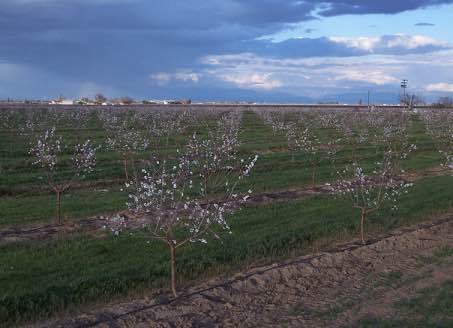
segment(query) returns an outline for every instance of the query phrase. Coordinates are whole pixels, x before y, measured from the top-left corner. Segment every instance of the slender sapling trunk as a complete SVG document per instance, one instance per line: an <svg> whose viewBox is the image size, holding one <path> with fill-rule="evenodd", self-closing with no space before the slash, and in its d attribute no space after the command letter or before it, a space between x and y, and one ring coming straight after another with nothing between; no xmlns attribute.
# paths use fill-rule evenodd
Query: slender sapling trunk
<svg viewBox="0 0 453 328"><path fill-rule="evenodd" d="M177 297L176 284L176 249L174 246L170 246L171 262L171 286L174 297Z"/></svg>
<svg viewBox="0 0 453 328"><path fill-rule="evenodd" d="M366 216L366 211L363 207L361 210L361 224L360 222L361 229L360 227L361 231L361 240L363 244L365 244L364 233L364 223Z"/></svg>
<svg viewBox="0 0 453 328"><path fill-rule="evenodd" d="M128 162L127 157L124 157L123 160L124 171L125 175L126 181L129 181L128 168Z"/></svg>
<svg viewBox="0 0 453 328"><path fill-rule="evenodd" d="M313 162L312 165L312 188L315 188L316 184L316 169L317 167L316 162Z"/></svg>
<svg viewBox="0 0 453 328"><path fill-rule="evenodd" d="M56 222L59 224L61 224L61 191L57 189L55 190L56 196Z"/></svg>

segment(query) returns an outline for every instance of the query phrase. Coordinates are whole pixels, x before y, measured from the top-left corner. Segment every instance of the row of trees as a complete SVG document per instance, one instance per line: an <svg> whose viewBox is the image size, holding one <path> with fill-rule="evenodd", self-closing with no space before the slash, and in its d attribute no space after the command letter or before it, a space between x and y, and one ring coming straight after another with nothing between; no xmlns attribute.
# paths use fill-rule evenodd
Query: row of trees
<svg viewBox="0 0 453 328"><path fill-rule="evenodd" d="M144 229L151 238L163 242L168 248L171 261L171 284L173 295L177 296L176 281L176 251L194 242L206 243L208 234L218 238L221 231L230 230L226 217L247 201L251 190L242 193L237 190L237 185L250 174L259 157L243 158L238 157L239 140L238 135L242 114L238 112L203 112L196 115L182 112L165 112L152 113L141 111L119 111L114 113L102 111L97 116L106 132L106 140L103 146L118 153L122 159L126 184L125 192L129 194L128 209L144 219ZM101 145L94 146L89 139L71 146L66 146L63 136L54 126L41 132L40 128L47 125L40 120L27 122L29 136L34 140L29 153L35 158L33 163L43 171L43 179L55 194L56 200L56 221L61 224L61 195L70 189L73 184L95 170L96 160L96 152ZM169 139L176 135L186 135L186 144L170 156L168 151ZM116 234L128 227L126 218L115 216L107 222ZM203 135L197 133L187 134L195 118L215 122L214 126L207 124L203 127ZM66 118L57 116L48 118L48 122L64 124ZM136 163L135 159L146 150L150 155L144 161ZM79 115L78 124L87 125L89 121L84 115Z"/></svg>
<svg viewBox="0 0 453 328"><path fill-rule="evenodd" d="M256 111L272 127L274 132L286 136L293 159L295 154L300 155L305 168L311 169L312 187L316 185L316 171L321 163L327 162L334 177L335 182L331 184L333 191L336 195L347 197L351 201L352 207L360 212L360 236L365 243L364 224L368 215L380 209L384 204L390 202L395 210L398 197L405 193L412 184L404 181L401 177L402 173L401 162L417 147L410 143L407 130L411 121L409 113L404 111L393 112L383 111L358 112L352 111L321 112L315 114L306 112L285 111ZM342 167L337 163L336 159L339 153L343 154ZM360 150L368 151L368 156L362 156ZM370 157L375 159L370 162Z"/></svg>
<svg viewBox="0 0 453 328"><path fill-rule="evenodd" d="M222 112L206 111L196 112L154 112L121 110L95 112L95 118L105 128L106 140L102 146L118 153L122 159L129 210L144 218L146 223L144 227L150 237L166 244L170 255L172 293L177 296L176 279L176 257L178 250L192 243L206 243L211 235L218 239L222 231L231 232L227 217L247 201L251 192L245 185L238 186L251 172L259 157L241 158L238 151L240 145L238 134L242 118L241 111ZM311 187L317 186L316 173L321 164L328 164L335 181L330 184L335 195L349 199L360 219L360 239L365 242L364 225L369 215L389 203L396 210L399 197L407 192L412 184L402 179L402 163L416 147L409 141L408 130L412 122L411 113L403 111L393 112L378 111L358 112L352 111L310 112L261 110L256 113L273 128L273 132L286 138L291 156L302 160L304 169L311 170ZM82 110L77 113L28 113L26 123L20 133L34 140L30 150L35 159L33 164L42 169L44 179L56 196L56 219L61 221L60 206L61 194L69 189L74 182L83 178L95 169L97 151L101 145L94 145L91 140L76 136L75 145L65 145L63 137L54 126L88 127L93 114ZM453 115L447 111L425 111L420 114L444 159L444 165L453 169ZM109 225L116 234L128 227L126 218L118 216L109 219ZM185 136L185 144L174 152L169 153L169 140L177 135ZM199 127L201 122L205 122L197 134L191 127L196 123ZM12 114L9 127L19 121ZM145 151L147 155L146 160L136 161Z"/></svg>
<svg viewBox="0 0 453 328"><path fill-rule="evenodd" d="M93 104L98 105L109 104L120 105L118 104L125 105L129 105L140 102L143 104L156 104L160 103L182 105L186 105L191 104L191 100L189 99L175 100L161 101L145 100L141 101L135 100L129 96L125 96L117 98L113 98L109 99L101 93L97 93L92 99L89 97L82 97L79 99L74 101L75 104L84 105ZM60 97L52 102L56 103L62 103L67 99L60 94Z"/></svg>
<svg viewBox="0 0 453 328"><path fill-rule="evenodd" d="M427 103L424 97L418 94L412 93L406 93L408 94L401 95L400 98L400 103L406 106L411 110L414 106L427 105ZM439 97L437 101L436 101L431 104L433 108L453 108L453 98L448 96L441 96L443 97Z"/></svg>
<svg viewBox="0 0 453 328"><path fill-rule="evenodd" d="M432 138L437 149L442 158L442 165L447 168L453 169L453 112L448 110L439 110L435 111L425 111L421 112L421 116L425 124L427 131Z"/></svg>
<svg viewBox="0 0 453 328"><path fill-rule="evenodd" d="M123 110L114 111L107 110L92 112L85 110L68 111L54 110L44 111L27 111L20 113L9 113L8 119L3 122L3 128L11 133L12 141L18 134L28 140L30 147L29 153L36 159L32 163L43 171L42 179L55 194L56 214L56 222L61 223L61 195L69 190L73 185L86 177L86 175L94 171L96 163L96 152L101 148L111 151L119 155L123 164L124 178L127 182L140 171L134 166L137 160L146 161L144 151L152 151L156 157L168 156L167 152L169 138L174 135L181 134L187 130L194 121L195 117L193 113L185 112L154 112ZM105 141L97 140L98 144L85 137L83 132L92 127L98 128L100 124L104 129ZM217 117L220 113L208 112L196 116L203 119Z"/></svg>

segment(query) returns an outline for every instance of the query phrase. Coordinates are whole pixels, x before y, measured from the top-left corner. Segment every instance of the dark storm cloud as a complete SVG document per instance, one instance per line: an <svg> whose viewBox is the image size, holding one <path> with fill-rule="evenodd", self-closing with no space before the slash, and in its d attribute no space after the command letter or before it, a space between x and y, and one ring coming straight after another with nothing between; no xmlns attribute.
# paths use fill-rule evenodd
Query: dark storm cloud
<svg viewBox="0 0 453 328"><path fill-rule="evenodd" d="M53 29L89 28L94 29L107 28L115 30L124 29L148 30L153 29L173 29L183 27L187 29L199 30L215 28L227 24L259 27L265 30L270 26L312 19L310 12L316 8L316 2L285 1L273 0L252 0L244 1L222 0L213 0L209 1L197 0L181 1L177 0L155 1L74 1L47 1L43 0L27 1L10 1L0 2L0 27L8 27L8 30L23 30L28 31L30 26L34 27L34 31Z"/></svg>
<svg viewBox="0 0 453 328"><path fill-rule="evenodd" d="M62 80L69 79L71 86L88 80L136 95L145 95L150 88L149 74L157 72L173 72L179 70L197 70L203 67L199 60L205 55L250 52L277 57L332 56L358 55L363 52L331 41L327 38L291 40L276 44L266 41L254 41L258 37L277 32L293 23L318 19L314 12L321 16L329 16L350 13L358 14L373 13L394 13L453 1L428 0L424 1L310 1L266 0L168 0L164 1L152 0L0 0L0 61L34 68L46 73L49 86L55 76L55 87L62 85ZM31 70L29 85L34 81Z"/></svg>
<svg viewBox="0 0 453 328"><path fill-rule="evenodd" d="M378 1L374 0L341 0L337 1L327 1L325 8L321 9L319 14L323 16L334 16L346 14L396 14L402 12L439 5L453 3L453 0L407 0L403 1L385 0Z"/></svg>
<svg viewBox="0 0 453 328"><path fill-rule="evenodd" d="M240 25L262 30L274 29L284 24L293 23L313 19L312 11L319 10L320 16L330 16L344 14L360 14L373 13L392 14L440 4L453 3L453 0L428 0L384 1L364 0L322 1L243 0L189 0L185 1L175 0L158 1L130 0L70 0L2 0L0 4L0 28L10 31L25 31L30 32L30 28L35 32L52 29L102 29L119 30L123 29L144 30L157 29L169 30L181 28L194 30L215 29L225 25Z"/></svg>
<svg viewBox="0 0 453 328"><path fill-rule="evenodd" d="M173 71L177 69L197 69L199 58L210 53L225 53L229 51L241 51L242 41L251 40L261 35L277 31L288 23L311 19L310 12L314 9L314 5L295 1L257 0L244 2L213 0L208 2L200 0L182 1L173 0L163 1L93 1L75 0L69 1L20 0L0 2L0 58L13 63L34 66L59 76L64 76L76 81L95 81L101 84L114 85L121 89L132 89L138 94L150 87L146 83L150 73L161 71Z"/></svg>

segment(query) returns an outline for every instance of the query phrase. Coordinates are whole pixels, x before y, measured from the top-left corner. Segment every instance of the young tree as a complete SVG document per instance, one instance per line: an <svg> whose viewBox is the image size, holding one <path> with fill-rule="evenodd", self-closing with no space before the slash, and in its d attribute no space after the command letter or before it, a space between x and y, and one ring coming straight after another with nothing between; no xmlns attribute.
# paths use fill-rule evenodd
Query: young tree
<svg viewBox="0 0 453 328"><path fill-rule="evenodd" d="M343 149L341 134L342 130L341 123L341 112L328 112L326 113L321 113L318 115L319 125L325 132L327 136L327 141L324 147L324 157L330 164L331 172L336 172L336 162L338 153Z"/></svg>
<svg viewBox="0 0 453 328"><path fill-rule="evenodd" d="M164 111L156 111L150 112L150 111L138 113L141 117L144 123L145 121L144 130L147 130L148 139L152 146L152 148L155 153L159 152L163 155L169 155L164 153L168 150L171 137L183 133L192 121L193 119L188 111L174 111L166 110Z"/></svg>
<svg viewBox="0 0 453 328"><path fill-rule="evenodd" d="M75 145L72 152L70 159L71 174L68 176L66 172L62 172L66 163L64 159L64 152L67 148L63 142L62 137L57 135L55 127L46 130L44 134L37 140L35 144L29 151L35 158L33 165L39 166L44 172L44 178L48 185L55 194L56 200L56 222L61 224L61 195L69 189L77 179L84 178L84 174L91 172L96 164L95 149L92 145L90 140L86 140L84 143Z"/></svg>
<svg viewBox="0 0 453 328"><path fill-rule="evenodd" d="M99 93L95 95L95 97L94 102L99 105L101 105L107 101L107 99L103 94Z"/></svg>
<svg viewBox="0 0 453 328"><path fill-rule="evenodd" d="M453 113L449 110L427 110L420 113L425 125L426 129L428 133L433 139L440 155L442 156L442 166L446 168L453 169Z"/></svg>
<svg viewBox="0 0 453 328"><path fill-rule="evenodd" d="M307 124L306 123L299 136L298 145L304 156L306 162L311 169L311 177L312 175L311 184L313 189L316 185L316 172L318 167L321 163L323 158L323 152L321 142L316 132L318 128L314 126L313 122Z"/></svg>
<svg viewBox="0 0 453 328"><path fill-rule="evenodd" d="M121 97L120 102L125 105L130 105L135 101L130 97L126 96L122 96L124 97Z"/></svg>
<svg viewBox="0 0 453 328"><path fill-rule="evenodd" d="M433 106L436 108L449 108L453 107L453 98L448 96L442 96L444 97L440 97L437 102L433 103Z"/></svg>
<svg viewBox="0 0 453 328"><path fill-rule="evenodd" d="M129 111L114 113L110 110L104 110L99 112L99 117L103 123L103 124L108 136L106 142L107 148L116 152L120 155L122 160L124 173L126 181L129 181L129 162L132 161L132 165L135 156L139 153L147 149L149 145L149 141L141 127L142 125L135 112Z"/></svg>
<svg viewBox="0 0 453 328"><path fill-rule="evenodd" d="M404 95L401 95L400 100L401 104L405 106L410 110L411 110L415 107L413 106L424 105L426 104L425 98L424 100L423 96L415 94L408 93Z"/></svg>
<svg viewBox="0 0 453 328"><path fill-rule="evenodd" d="M268 123L272 126L274 133L281 132L285 134L291 154L292 161L295 161L295 154L300 152L305 162L311 171L311 185L314 189L316 185L316 174L319 166L324 160L328 160L333 165L336 155L340 149L339 144L341 140L338 136L338 121L337 114L332 113L311 115L304 113L291 112L289 113L258 111L257 113ZM329 129L329 137L325 145L322 144L319 132L322 129ZM284 117L285 114L290 117Z"/></svg>
<svg viewBox="0 0 453 328"><path fill-rule="evenodd" d="M351 162L360 161L359 152L362 146L367 143L370 139L370 123L364 113L356 112L347 112L343 115L342 120L343 136L344 140L348 142L351 149Z"/></svg>
<svg viewBox="0 0 453 328"><path fill-rule="evenodd" d="M257 159L257 155L249 161L237 159L233 154L232 148L225 146L231 143L228 139L221 143L198 139L194 137L190 142L187 152L179 156L176 161L159 160L155 159L150 167L142 170L142 175L134 182L127 185L130 191L128 206L131 211L145 215L147 223L146 228L151 238L163 242L168 248L170 254L171 280L171 288L174 296L177 297L177 268L176 255L178 250L190 243L198 242L207 243L207 236L212 235L219 239L218 232L224 230L229 231L230 227L227 221L226 215L231 213L247 200L251 191L240 196L235 190L237 183L249 175ZM207 168L207 158L215 159ZM218 159L215 154L222 154L222 159ZM116 225L120 221L116 218Z"/></svg>
<svg viewBox="0 0 453 328"><path fill-rule="evenodd" d="M412 184L401 179L400 175L404 172L401 167L402 163L412 151L416 150L416 146L410 143L407 129L409 122L409 114L403 111L394 113L382 112L370 112L364 113L360 116L354 115L345 133L348 137L353 139L352 143L354 151L351 159L351 163L346 165L343 171L337 172L340 178L338 183L334 183L334 189L338 194L349 197L354 208L360 211L360 234L362 242L364 242L364 224L368 215L378 210L386 203L393 203L392 209L396 209L396 203L399 196L407 191ZM357 152L358 148L366 139L371 144L380 160L375 162L366 173Z"/></svg>
<svg viewBox="0 0 453 328"><path fill-rule="evenodd" d="M352 164L346 165L343 171L337 172L340 177L339 181L333 185L335 194L348 197L352 203L352 207L360 211L360 236L363 243L365 243L364 234L364 224L368 215L380 209L385 203L392 203L392 209L397 209L397 200L403 193L407 193L407 189L413 185L401 179L398 174L403 172L398 170L401 161L407 157L408 153L416 149L415 145L411 144L405 144L406 146L398 150L390 145L387 145L387 149L382 152L382 160L373 163L373 167L367 174L358 161L353 161ZM399 137L406 138L405 133Z"/></svg>
<svg viewBox="0 0 453 328"><path fill-rule="evenodd" d="M238 133L241 116L234 115L234 112L228 115L221 117L217 125L217 129L209 131L207 138L201 139L195 133L192 137L187 146L185 157L187 161L191 161L197 173L202 185L201 189L207 202L209 196L212 196L220 192L229 182L231 176L237 175L238 163L237 150L240 144L238 137Z"/></svg>

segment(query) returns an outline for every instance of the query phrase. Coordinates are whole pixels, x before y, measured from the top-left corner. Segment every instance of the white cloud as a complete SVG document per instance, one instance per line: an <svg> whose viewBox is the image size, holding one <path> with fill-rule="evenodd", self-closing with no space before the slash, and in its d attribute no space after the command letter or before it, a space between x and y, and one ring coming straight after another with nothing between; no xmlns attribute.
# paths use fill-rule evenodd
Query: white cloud
<svg viewBox="0 0 453 328"><path fill-rule="evenodd" d="M175 74L174 73L174 78L181 81L188 82L186 81L198 82L200 78L200 75L196 73L190 72L179 72Z"/></svg>
<svg viewBox="0 0 453 328"><path fill-rule="evenodd" d="M426 88L427 91L436 92L453 92L453 83L432 83L434 84L429 84Z"/></svg>
<svg viewBox="0 0 453 328"><path fill-rule="evenodd" d="M401 80L384 72L377 70L366 70L362 69L349 69L341 70L335 78L337 80L344 80L353 81L366 82L374 84L379 86L388 84L397 83Z"/></svg>
<svg viewBox="0 0 453 328"><path fill-rule="evenodd" d="M343 88L345 84L339 81L352 81L365 82L376 85L399 84L398 72L400 63L393 65L393 60L376 56L337 58L316 58L286 59L264 58L248 53L232 55L206 57L203 62L212 67L208 71L210 75L222 80L234 83L241 87L259 88L268 90L283 86L296 89L305 87L310 88Z"/></svg>
<svg viewBox="0 0 453 328"><path fill-rule="evenodd" d="M330 41L344 45L350 48L366 51L372 53L379 49L381 50L398 49L414 50L414 49L431 46L437 48L452 48L451 44L447 42L436 40L430 37L421 35L414 35L396 34L394 35L376 37L329 37Z"/></svg>
<svg viewBox="0 0 453 328"><path fill-rule="evenodd" d="M252 74L244 73L240 74L226 74L218 76L225 81L235 84L240 88L253 89L259 89L270 90L281 87L283 84L282 82L276 79L272 79L270 73L266 74L250 73Z"/></svg>
<svg viewBox="0 0 453 328"><path fill-rule="evenodd" d="M202 74L192 72L190 71L178 71L180 72L172 73L161 72L153 74L152 73L149 77L159 85L162 86L167 84L173 80L181 81L186 82L191 82L195 83L199 82L201 75Z"/></svg>
<svg viewBox="0 0 453 328"><path fill-rule="evenodd" d="M453 50L445 50L426 54L392 55L373 55L345 57L282 58L284 59L257 56L251 53L207 56L201 60L208 68L202 73L218 80L233 83L242 88L251 88L265 90L270 90L284 86L284 91L295 95L316 97L325 94L331 94L356 91L360 88L370 88L376 91L394 92L396 97L400 90L400 81L404 78L409 79L409 89L415 92L431 92L436 88L449 89L444 85L428 88L424 87L430 83L435 84L440 80L449 81L453 75Z"/></svg>
<svg viewBox="0 0 453 328"><path fill-rule="evenodd" d="M275 69L274 60L257 56L251 53L244 53L242 54L234 54L215 56L216 55L203 57L201 62L210 67L204 73L217 79L230 83L232 83L241 88L246 89L270 90L278 88L285 84L273 73L278 73Z"/></svg>
<svg viewBox="0 0 453 328"><path fill-rule="evenodd" d="M151 73L150 78L153 80L159 85L164 85L168 83L171 79L171 74L162 72L158 73L152 74Z"/></svg>
<svg viewBox="0 0 453 328"><path fill-rule="evenodd" d="M350 38L344 37L330 37L329 40L336 43L339 43L351 48L355 48L371 52L376 45L379 41L379 38L363 37Z"/></svg>

